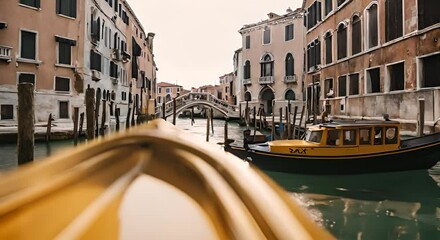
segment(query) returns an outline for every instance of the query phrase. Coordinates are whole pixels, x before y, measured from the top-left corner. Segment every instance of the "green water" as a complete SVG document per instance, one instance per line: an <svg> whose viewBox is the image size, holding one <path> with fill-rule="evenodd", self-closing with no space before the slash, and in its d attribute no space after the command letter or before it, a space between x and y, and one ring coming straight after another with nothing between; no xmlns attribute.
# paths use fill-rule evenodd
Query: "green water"
<svg viewBox="0 0 440 240"><path fill-rule="evenodd" d="M293 200L308 209L311 217L331 232L338 239L354 239L358 240L369 239L373 240L382 239L440 239L440 165L429 172L424 170L401 172L339 176L327 175L305 175L266 171L265 173L291 194ZM201 141L205 141L206 135L206 119L196 119L194 126L189 119L177 119L177 126L193 134ZM16 145L0 145L0 169L12 169L16 167ZM49 149L45 143L36 143L35 158L45 157L48 153L54 153L73 146L73 141L64 141L60 142L52 142ZM210 142L219 143L223 141L224 121L214 120L214 133L210 132ZM243 128L236 123L229 123L229 138L241 138Z"/></svg>

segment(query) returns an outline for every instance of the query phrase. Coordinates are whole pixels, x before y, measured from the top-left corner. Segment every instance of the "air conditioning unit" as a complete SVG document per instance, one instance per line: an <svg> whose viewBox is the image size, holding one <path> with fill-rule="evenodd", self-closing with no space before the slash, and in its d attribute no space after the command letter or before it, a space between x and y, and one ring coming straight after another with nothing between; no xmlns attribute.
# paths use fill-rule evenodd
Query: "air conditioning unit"
<svg viewBox="0 0 440 240"><path fill-rule="evenodd" d="M99 71L95 70L91 70L92 76L92 80L97 81L99 81L101 78L101 73Z"/></svg>
<svg viewBox="0 0 440 240"><path fill-rule="evenodd" d="M122 55L120 51L116 49L114 49L112 55L112 59L118 61L122 61Z"/></svg>

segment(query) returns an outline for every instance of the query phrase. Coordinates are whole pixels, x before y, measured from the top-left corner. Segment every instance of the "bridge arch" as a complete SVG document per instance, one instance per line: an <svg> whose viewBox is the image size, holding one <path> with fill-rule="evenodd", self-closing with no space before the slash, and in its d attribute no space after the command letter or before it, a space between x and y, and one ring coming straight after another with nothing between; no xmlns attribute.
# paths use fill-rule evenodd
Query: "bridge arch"
<svg viewBox="0 0 440 240"><path fill-rule="evenodd" d="M196 101L189 103L176 109L176 115L177 115L183 111L194 106L202 105L205 106L210 107L217 110L218 111L223 115L226 117L228 116L228 112L227 112L213 104L209 102L201 101ZM167 117L172 116L173 112L166 114Z"/></svg>

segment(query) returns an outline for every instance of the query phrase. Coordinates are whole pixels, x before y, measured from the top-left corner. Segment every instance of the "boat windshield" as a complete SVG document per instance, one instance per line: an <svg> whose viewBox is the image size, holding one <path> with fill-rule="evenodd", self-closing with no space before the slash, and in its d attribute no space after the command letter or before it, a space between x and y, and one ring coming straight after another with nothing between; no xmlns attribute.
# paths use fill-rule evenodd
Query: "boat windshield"
<svg viewBox="0 0 440 240"><path fill-rule="evenodd" d="M305 135L305 139L304 140L311 142L320 143L322 138L322 130L314 130L316 131L307 130Z"/></svg>

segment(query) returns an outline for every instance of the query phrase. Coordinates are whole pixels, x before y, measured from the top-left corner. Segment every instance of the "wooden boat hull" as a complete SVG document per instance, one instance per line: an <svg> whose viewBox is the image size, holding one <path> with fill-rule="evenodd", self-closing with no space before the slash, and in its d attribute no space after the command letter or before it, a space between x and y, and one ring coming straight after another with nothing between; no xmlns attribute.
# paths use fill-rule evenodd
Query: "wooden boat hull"
<svg viewBox="0 0 440 240"><path fill-rule="evenodd" d="M401 171L421 169L428 169L435 165L440 159L440 142L410 147L390 152L371 154L332 157L312 156L308 156L297 154L287 154L271 153L266 145L259 145L252 146L247 150L239 146L226 146L225 150L232 153L240 158L248 161L260 168L264 170L306 174L353 174L379 172Z"/></svg>

